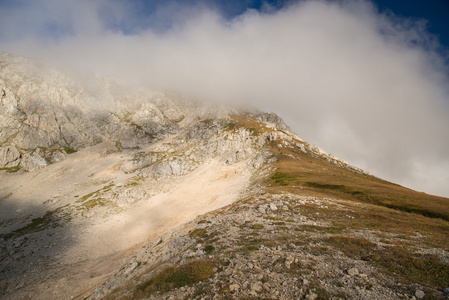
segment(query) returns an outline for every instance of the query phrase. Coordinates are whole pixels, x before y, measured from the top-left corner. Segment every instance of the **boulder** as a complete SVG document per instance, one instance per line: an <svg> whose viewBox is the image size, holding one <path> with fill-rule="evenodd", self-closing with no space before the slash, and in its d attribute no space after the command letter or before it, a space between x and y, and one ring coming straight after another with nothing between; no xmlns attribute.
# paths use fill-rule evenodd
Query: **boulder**
<svg viewBox="0 0 449 300"><path fill-rule="evenodd" d="M31 153L26 153L28 154L23 155L23 157L20 164L23 169L27 171L33 171L44 167L48 165L49 164L45 158L44 157L45 155L42 149L38 148L36 150Z"/></svg>

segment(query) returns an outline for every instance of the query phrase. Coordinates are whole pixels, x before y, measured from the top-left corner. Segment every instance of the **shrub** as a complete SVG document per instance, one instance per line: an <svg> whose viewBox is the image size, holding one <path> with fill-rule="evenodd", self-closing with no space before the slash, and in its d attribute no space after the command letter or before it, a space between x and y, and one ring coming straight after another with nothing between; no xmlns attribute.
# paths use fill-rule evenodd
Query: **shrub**
<svg viewBox="0 0 449 300"><path fill-rule="evenodd" d="M211 245L206 245L208 246L205 246L204 250L206 253L210 253L216 249Z"/></svg>

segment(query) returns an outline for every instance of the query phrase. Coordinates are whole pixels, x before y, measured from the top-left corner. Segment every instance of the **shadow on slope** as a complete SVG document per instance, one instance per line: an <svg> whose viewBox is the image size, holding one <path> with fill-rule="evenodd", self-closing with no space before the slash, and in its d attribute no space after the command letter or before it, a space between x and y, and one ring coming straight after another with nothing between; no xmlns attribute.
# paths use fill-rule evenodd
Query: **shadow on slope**
<svg viewBox="0 0 449 300"><path fill-rule="evenodd" d="M54 271L61 268L62 258L65 252L76 243L70 223L70 217L64 213L62 209L48 210L43 206L30 205L25 208L19 205L18 199L8 197L0 200L0 209L1 213L0 224L0 298L12 299L29 298L35 298L37 290L42 290L44 283L61 279L60 274Z"/></svg>

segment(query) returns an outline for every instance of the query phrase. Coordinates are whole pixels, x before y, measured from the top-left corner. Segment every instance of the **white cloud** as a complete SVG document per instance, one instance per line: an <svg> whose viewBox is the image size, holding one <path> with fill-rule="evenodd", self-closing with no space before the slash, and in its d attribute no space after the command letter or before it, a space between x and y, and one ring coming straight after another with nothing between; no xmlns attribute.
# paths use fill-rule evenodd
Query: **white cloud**
<svg viewBox="0 0 449 300"><path fill-rule="evenodd" d="M447 181L449 170L440 167L449 163L449 97L447 71L442 67L441 60L432 50L433 40L426 35L422 23L416 23L378 14L367 1L346 1L329 3L320 1L306 1L290 5L277 12L261 13L250 11L232 20L224 20L220 14L199 3L193 8L179 7L179 1L158 9L153 14L159 25L166 17L171 23L163 30L142 27L127 35L109 25L127 22L133 9L123 2L92 1L48 1L35 1L32 8L5 12L0 17L0 36L3 50L54 60L64 64L114 74L157 89L174 89L200 98L250 104L279 113L299 135L335 154L384 178L426 192L449 196ZM51 40L39 30L49 21L69 29L71 33ZM35 18L35 31L23 26L20 18Z"/></svg>

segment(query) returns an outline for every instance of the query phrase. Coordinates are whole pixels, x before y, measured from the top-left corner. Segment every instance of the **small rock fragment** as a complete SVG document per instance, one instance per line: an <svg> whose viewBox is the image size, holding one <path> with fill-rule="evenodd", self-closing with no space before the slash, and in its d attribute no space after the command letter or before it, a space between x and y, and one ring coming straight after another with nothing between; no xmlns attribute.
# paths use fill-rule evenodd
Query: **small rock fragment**
<svg viewBox="0 0 449 300"><path fill-rule="evenodd" d="M425 294L423 291L418 289L418 290L415 291L415 295L417 299L421 299L424 298Z"/></svg>
<svg viewBox="0 0 449 300"><path fill-rule="evenodd" d="M260 292L262 291L262 283L260 281L256 281L251 287L253 291Z"/></svg>
<svg viewBox="0 0 449 300"><path fill-rule="evenodd" d="M351 276L355 276L359 275L359 270L356 268L352 268L347 271L349 273L347 274Z"/></svg>

